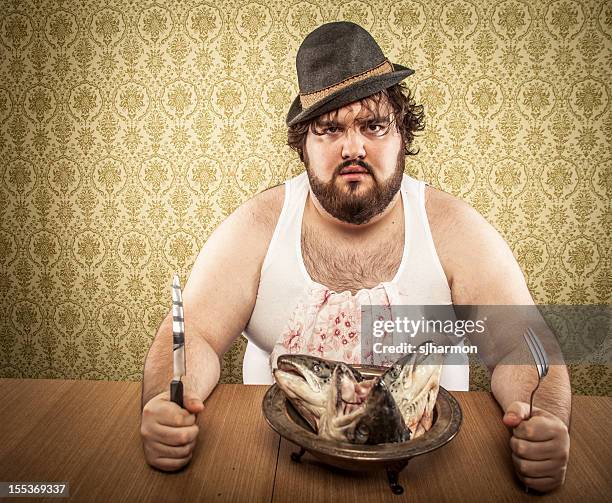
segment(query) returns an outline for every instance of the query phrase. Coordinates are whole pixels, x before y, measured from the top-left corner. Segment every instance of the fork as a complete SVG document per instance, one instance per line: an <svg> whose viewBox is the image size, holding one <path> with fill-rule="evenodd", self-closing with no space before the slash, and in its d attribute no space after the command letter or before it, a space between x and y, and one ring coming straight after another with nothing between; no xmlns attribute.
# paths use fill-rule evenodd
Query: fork
<svg viewBox="0 0 612 503"><path fill-rule="evenodd" d="M538 374L538 381L531 394L530 403L529 417L532 417L533 401L534 395L538 388L542 379L547 375L549 368L549 362L548 357L538 337L530 327L527 327L526 331L523 335L534 360Z"/></svg>
<svg viewBox="0 0 612 503"><path fill-rule="evenodd" d="M529 419L532 415L534 393L538 390L541 380L547 375L549 368L549 364L548 357L538 337L530 327L527 327L526 331L523 335L534 360L538 374L538 381L531 394L530 400ZM525 483L525 492L529 494L529 488Z"/></svg>

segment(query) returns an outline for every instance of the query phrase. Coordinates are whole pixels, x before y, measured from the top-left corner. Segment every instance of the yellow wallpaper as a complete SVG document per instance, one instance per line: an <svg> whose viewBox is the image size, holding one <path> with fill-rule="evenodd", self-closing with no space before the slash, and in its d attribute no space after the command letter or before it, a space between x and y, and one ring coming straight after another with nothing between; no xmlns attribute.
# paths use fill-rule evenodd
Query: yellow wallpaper
<svg viewBox="0 0 612 503"><path fill-rule="evenodd" d="M223 218L248 197L301 171L298 157L286 147L285 114L297 90L293 58L304 35L322 22L347 18L369 28L390 59L418 70L409 82L427 108L427 129L418 141L421 153L408 161L407 171L468 201L487 217L510 243L538 303L609 303L611 298L610 244L611 146L612 3L603 0L505 1L283 1L163 2L81 1L3 1L0 13L0 292L3 316L0 320L0 376L140 380L144 356L159 322L170 306L170 283L173 270L185 278L200 247ZM573 367L572 382L578 392L610 393L612 384L609 366ZM225 382L241 381L242 340L225 357L223 375ZM485 375L475 371L472 386L484 387Z"/></svg>

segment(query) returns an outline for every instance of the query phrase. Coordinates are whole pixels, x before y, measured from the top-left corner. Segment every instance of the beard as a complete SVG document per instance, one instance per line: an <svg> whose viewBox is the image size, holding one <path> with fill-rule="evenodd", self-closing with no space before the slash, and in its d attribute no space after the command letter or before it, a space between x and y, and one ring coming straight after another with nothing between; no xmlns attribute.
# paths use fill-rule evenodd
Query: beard
<svg viewBox="0 0 612 503"><path fill-rule="evenodd" d="M401 186L405 163L405 155L402 147L397 158L395 172L386 180L380 180L375 176L373 167L363 160L347 160L337 166L329 182L323 182L315 176L311 169L308 157L304 152L304 162L312 191L323 208L331 215L341 221L351 224L365 224L386 209L397 193ZM367 170L372 182L368 188L367 179L363 181L348 182L348 186L340 187L340 173L342 169L355 164Z"/></svg>

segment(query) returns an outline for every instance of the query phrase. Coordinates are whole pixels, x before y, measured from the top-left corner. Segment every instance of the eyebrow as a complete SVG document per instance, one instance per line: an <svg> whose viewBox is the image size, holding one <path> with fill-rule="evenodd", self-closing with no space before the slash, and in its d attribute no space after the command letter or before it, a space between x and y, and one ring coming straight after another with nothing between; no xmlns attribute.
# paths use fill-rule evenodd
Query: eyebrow
<svg viewBox="0 0 612 503"><path fill-rule="evenodd" d="M379 123L392 123L391 114L390 114L386 116L381 115L377 115L370 117L362 119L358 118L354 121L360 124ZM315 125L319 127L334 127L342 125L338 120L334 119L320 119L315 121Z"/></svg>

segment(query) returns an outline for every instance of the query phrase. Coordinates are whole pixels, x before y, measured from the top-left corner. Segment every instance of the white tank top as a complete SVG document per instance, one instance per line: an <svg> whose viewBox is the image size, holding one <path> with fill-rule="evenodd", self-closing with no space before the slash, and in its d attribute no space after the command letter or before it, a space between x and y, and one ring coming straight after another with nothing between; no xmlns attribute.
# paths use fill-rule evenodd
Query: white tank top
<svg viewBox="0 0 612 503"><path fill-rule="evenodd" d="M255 306L243 335L249 340L243 362L243 380L245 384L272 384L274 380L271 372L270 353L293 352L315 354L332 359L360 363L359 319L351 313L359 312L360 304L379 304L378 300L386 298L391 305L451 305L452 301L447 279L436 252L425 210L424 193L426 183L404 175L400 190L403 204L405 237L402 259L395 277L389 282L384 282L372 289L361 289L354 296L349 292L335 292L316 282L309 276L303 261L301 246L302 217L309 192L309 184L306 172L285 182L284 203L263 263ZM444 365L440 384L450 390L464 391L469 389L469 369L467 355L463 364Z"/></svg>

